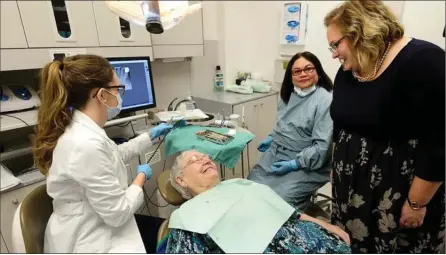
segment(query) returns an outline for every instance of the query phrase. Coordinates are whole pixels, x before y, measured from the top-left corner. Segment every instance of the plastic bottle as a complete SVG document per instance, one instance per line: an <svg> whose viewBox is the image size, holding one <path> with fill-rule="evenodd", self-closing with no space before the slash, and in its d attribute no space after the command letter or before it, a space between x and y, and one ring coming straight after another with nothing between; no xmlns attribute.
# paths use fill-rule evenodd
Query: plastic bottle
<svg viewBox="0 0 446 255"><path fill-rule="evenodd" d="M224 79L222 71L220 66L216 66L216 72L214 80L214 90L215 92L219 92L224 91Z"/></svg>
<svg viewBox="0 0 446 255"><path fill-rule="evenodd" d="M194 102L190 92L188 92L188 94L186 98L186 99L190 101L186 102L186 106L187 110L194 110L195 108L195 104L194 106L195 100Z"/></svg>

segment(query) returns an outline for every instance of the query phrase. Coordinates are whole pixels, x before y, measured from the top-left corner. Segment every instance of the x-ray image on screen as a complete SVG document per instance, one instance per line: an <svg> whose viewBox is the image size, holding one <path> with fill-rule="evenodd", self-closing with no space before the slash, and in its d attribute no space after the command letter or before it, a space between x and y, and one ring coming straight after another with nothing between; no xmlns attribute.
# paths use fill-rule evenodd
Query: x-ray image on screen
<svg viewBox="0 0 446 255"><path fill-rule="evenodd" d="M152 81L152 77L150 65L150 57L121 57L119 58L109 58L110 63L113 67L122 85L125 86L125 92L122 98L122 112L128 112L156 107L154 88Z"/></svg>
<svg viewBox="0 0 446 255"><path fill-rule="evenodd" d="M130 68L128 67L114 67L116 73L122 85L125 85L125 90L132 90L132 85Z"/></svg>

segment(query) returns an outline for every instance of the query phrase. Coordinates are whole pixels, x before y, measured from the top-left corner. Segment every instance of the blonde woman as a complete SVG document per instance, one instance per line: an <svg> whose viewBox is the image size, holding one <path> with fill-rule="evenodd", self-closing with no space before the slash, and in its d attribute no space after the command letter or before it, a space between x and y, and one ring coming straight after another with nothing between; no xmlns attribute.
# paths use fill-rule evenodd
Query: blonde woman
<svg viewBox="0 0 446 255"><path fill-rule="evenodd" d="M333 57L342 63L335 79L331 115L334 122L334 149L332 177L334 202L333 207L332 222L343 228L352 236L352 253L425 253L444 252L445 202L444 189L445 161L445 51L432 43L404 36L404 29L387 7L380 1L348 1L331 11L325 18L329 48Z"/></svg>

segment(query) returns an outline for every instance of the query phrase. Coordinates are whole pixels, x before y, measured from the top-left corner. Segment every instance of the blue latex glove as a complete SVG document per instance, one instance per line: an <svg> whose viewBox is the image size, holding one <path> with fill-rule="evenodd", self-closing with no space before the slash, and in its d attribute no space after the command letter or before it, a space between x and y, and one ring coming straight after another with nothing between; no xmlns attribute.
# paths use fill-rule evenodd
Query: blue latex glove
<svg viewBox="0 0 446 255"><path fill-rule="evenodd" d="M292 160L288 161L282 161L273 163L272 167L271 167L274 173L279 174L285 174L292 171L296 171L300 166L297 160Z"/></svg>
<svg viewBox="0 0 446 255"><path fill-rule="evenodd" d="M152 174L152 170L149 164L144 164L142 165L138 165L137 168L137 174L142 173L144 173L146 177L146 180L149 180L151 178Z"/></svg>
<svg viewBox="0 0 446 255"><path fill-rule="evenodd" d="M150 136L152 140L153 140L161 136L166 134L169 130L173 128L173 126L169 124L165 123L162 123L157 126L151 129L150 130Z"/></svg>
<svg viewBox="0 0 446 255"><path fill-rule="evenodd" d="M267 138L262 141L261 142L258 147L258 151L263 152L264 152L270 147L273 140L274 139L270 136L267 137Z"/></svg>

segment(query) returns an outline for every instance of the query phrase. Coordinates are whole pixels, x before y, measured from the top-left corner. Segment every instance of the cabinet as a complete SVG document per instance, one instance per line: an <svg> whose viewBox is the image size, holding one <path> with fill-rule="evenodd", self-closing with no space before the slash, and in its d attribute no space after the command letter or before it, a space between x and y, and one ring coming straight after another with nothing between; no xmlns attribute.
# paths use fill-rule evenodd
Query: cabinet
<svg viewBox="0 0 446 255"><path fill-rule="evenodd" d="M52 1L17 1L26 37L30 48L36 48L40 47L44 48L53 47L91 47L99 45L93 8L92 1L73 1L56 0Z"/></svg>
<svg viewBox="0 0 446 255"><path fill-rule="evenodd" d="M203 18L202 9L193 14L186 16L180 24L160 34L152 34L152 43L155 58L190 57L199 56L204 56L204 50L203 46L204 42L203 35Z"/></svg>
<svg viewBox="0 0 446 255"><path fill-rule="evenodd" d="M39 186L45 184L45 180L25 187L7 192L0 195L1 212L0 231L4 239L5 245L5 250L7 245L9 252L12 252L12 224L14 215L16 210L18 206L26 197L30 192ZM3 247L1 252L3 253Z"/></svg>
<svg viewBox="0 0 446 255"><path fill-rule="evenodd" d="M11 252L9 251L10 247L7 247L4 241L3 235L2 237L1 235L0 243L0 253L4 254L9 253ZM1 234L1 231L0 233Z"/></svg>
<svg viewBox="0 0 446 255"><path fill-rule="evenodd" d="M277 109L277 96L269 96L256 100L247 102L242 104L236 105L234 107L233 113L242 115L244 106L245 123L249 131L251 131L256 137L250 142L249 147L250 166L251 168L260 160L261 154L257 149L260 142L264 139L270 134L274 127L276 123Z"/></svg>
<svg viewBox="0 0 446 255"><path fill-rule="evenodd" d="M0 46L2 49L11 48L26 48L28 47L23 28L17 3L16 1L0 1L1 7L0 5L1 16L0 14L1 22L1 29Z"/></svg>
<svg viewBox="0 0 446 255"><path fill-rule="evenodd" d="M178 25L170 29L165 31L161 34L152 34L152 44L155 45L203 45L203 21L202 10L201 10L191 15L186 16L182 22Z"/></svg>
<svg viewBox="0 0 446 255"><path fill-rule="evenodd" d="M100 46L151 46L151 38L150 33L146 31L145 27L139 26L121 19L115 14L109 10L104 1L93 1L93 5L96 24L99 41Z"/></svg>

